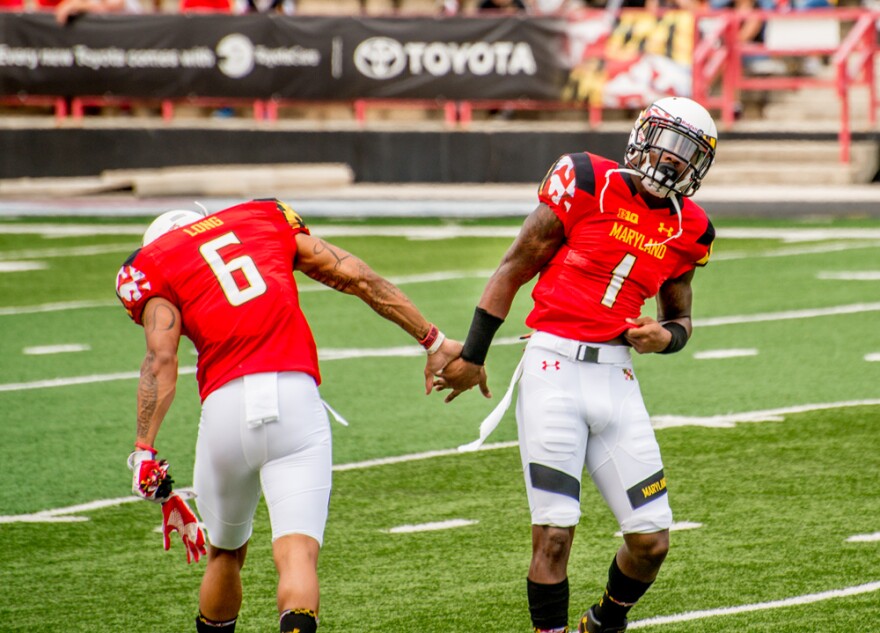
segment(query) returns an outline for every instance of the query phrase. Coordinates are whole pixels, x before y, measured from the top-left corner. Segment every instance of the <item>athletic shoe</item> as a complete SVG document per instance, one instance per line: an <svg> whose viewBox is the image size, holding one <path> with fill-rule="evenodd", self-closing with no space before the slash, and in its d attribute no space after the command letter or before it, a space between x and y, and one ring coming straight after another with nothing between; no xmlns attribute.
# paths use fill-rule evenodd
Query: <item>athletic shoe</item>
<svg viewBox="0 0 880 633"><path fill-rule="evenodd" d="M582 615L579 621L578 628L578 633L624 633L627 627L626 619L621 625L615 626L603 626L595 616L593 610L596 604Z"/></svg>

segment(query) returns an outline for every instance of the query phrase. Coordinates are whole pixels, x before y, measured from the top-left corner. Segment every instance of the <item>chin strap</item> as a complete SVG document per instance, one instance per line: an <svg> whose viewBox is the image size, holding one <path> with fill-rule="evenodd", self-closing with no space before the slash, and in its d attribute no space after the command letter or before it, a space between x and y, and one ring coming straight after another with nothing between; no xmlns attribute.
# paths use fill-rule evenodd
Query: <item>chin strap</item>
<svg viewBox="0 0 880 633"><path fill-rule="evenodd" d="M603 204L605 192L610 184L610 175L615 172L622 173L628 173L637 177L641 178L643 174L634 169L623 167L607 170L605 177L605 183L600 193L599 204L600 213L604 213L604 208Z"/></svg>
<svg viewBox="0 0 880 633"><path fill-rule="evenodd" d="M615 172L622 173L627 173L642 178L644 174L634 169L622 167L608 170L605 175L605 183L600 193L599 200L599 212L604 214L604 199L605 193L610 183L610 175ZM647 247L651 247L663 245L681 236L683 232L683 224L681 207L675 194L671 196L672 203L678 220L678 229L676 233L665 240L661 242L649 242L644 245Z"/></svg>

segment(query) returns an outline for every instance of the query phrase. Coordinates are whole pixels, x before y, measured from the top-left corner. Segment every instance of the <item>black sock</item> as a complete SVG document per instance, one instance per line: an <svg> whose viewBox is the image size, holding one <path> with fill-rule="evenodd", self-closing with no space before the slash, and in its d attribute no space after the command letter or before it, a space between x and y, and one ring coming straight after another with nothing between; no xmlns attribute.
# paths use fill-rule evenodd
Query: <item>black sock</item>
<svg viewBox="0 0 880 633"><path fill-rule="evenodd" d="M227 621L215 621L206 617L200 612L196 619L196 629L197 633L234 633L237 617Z"/></svg>
<svg viewBox="0 0 880 633"><path fill-rule="evenodd" d="M608 580L605 591L594 612L598 620L605 626L616 626L623 623L628 612L648 589L652 583L645 583L627 576L619 568L615 556L609 569Z"/></svg>
<svg viewBox="0 0 880 633"><path fill-rule="evenodd" d="M537 629L554 629L566 627L568 620L569 594L569 584L567 578L556 584L543 584L534 582L527 578L527 588L529 608L533 626Z"/></svg>
<svg viewBox="0 0 880 633"><path fill-rule="evenodd" d="M281 633L291 633L296 630L302 633L316 633L318 624L317 614L314 611L306 609L294 609L292 610L287 610L281 614L279 626Z"/></svg>

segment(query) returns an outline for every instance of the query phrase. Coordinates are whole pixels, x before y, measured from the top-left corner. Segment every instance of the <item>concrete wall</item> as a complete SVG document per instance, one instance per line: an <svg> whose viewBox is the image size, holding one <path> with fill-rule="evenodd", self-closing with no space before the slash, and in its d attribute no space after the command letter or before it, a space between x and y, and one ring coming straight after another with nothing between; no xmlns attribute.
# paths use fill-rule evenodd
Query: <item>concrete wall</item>
<svg viewBox="0 0 880 633"><path fill-rule="evenodd" d="M108 169L136 169L188 165L333 162L349 164L357 182L391 183L424 182L451 183L511 182L538 182L559 155L583 150L622 159L628 135L625 131L554 132L504 131L306 131L159 127L155 128L61 129L48 128L0 129L0 178L91 176ZM724 141L739 139L782 140L836 140L836 134L753 134L725 132ZM855 139L880 141L880 132L856 137Z"/></svg>

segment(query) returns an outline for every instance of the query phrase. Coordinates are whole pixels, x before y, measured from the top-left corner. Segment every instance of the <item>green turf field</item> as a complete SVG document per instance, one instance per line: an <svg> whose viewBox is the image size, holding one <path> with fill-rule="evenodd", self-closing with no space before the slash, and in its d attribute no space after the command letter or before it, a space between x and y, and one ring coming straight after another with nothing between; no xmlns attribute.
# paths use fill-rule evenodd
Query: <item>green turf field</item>
<svg viewBox="0 0 880 633"><path fill-rule="evenodd" d="M880 633L880 221L864 219L763 221L720 218L714 260L695 279L695 335L679 355L637 357L634 362L660 440L676 523L670 555L656 584L632 613L632 630L679 632ZM0 420L4 432L0 448L0 631L180 632L192 630L202 565L187 566L180 542L163 552L158 507L130 498L130 473L124 464L134 436L136 378L143 353L143 336L115 300L114 279L121 262L137 244L146 220L37 219L0 221ZM424 396L421 355L380 356L382 349L415 346L405 333L376 316L362 303L302 279L302 301L322 354L322 396L350 422L349 428L334 423L335 489L320 567L322 632L529 632L525 580L530 554L529 523L511 410L479 453L457 454L452 448L476 438L479 423L501 396L520 355L529 292L522 290L488 360L493 402L472 392L445 406L440 396ZM486 277L502 256L520 220L486 221L313 221L312 231L353 252L392 279L450 336L463 338ZM571 622L599 596L612 555L620 543L613 518L590 485L585 483L582 518L570 563ZM262 505L244 573L244 602L237 631L277 631L268 521ZM184 372L157 445L181 486L190 484L198 404L194 375ZM461 528L398 533L391 528L455 520L471 522ZM180 350L181 368L196 365L190 344ZM401 456L382 465L369 461Z"/></svg>

